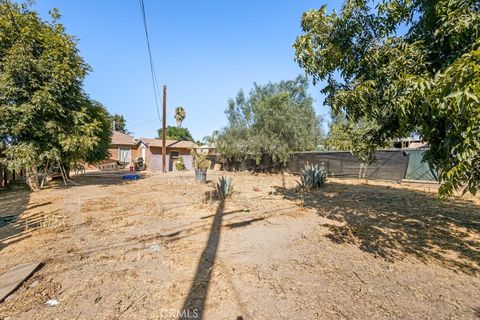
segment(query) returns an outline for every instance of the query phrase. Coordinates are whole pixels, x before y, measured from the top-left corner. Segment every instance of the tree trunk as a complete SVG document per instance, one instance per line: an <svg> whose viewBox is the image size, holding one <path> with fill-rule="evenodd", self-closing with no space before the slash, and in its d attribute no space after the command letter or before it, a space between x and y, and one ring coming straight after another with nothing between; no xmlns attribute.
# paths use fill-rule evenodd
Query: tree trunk
<svg viewBox="0 0 480 320"><path fill-rule="evenodd" d="M69 165L62 163L60 164L62 165L66 176L64 177L69 180L71 179L70 173L71 169Z"/></svg>
<svg viewBox="0 0 480 320"><path fill-rule="evenodd" d="M26 169L26 178L28 186L29 186L32 191L36 191L39 189L38 180L38 175L37 168L34 164L34 166L28 167Z"/></svg>

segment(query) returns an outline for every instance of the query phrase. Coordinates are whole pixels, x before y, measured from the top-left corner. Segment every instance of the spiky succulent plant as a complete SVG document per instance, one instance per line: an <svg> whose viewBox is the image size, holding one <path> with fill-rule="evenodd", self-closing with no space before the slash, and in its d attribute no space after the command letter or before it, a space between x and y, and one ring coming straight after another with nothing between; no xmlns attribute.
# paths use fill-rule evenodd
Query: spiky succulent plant
<svg viewBox="0 0 480 320"><path fill-rule="evenodd" d="M216 185L217 191L220 198L224 199L230 196L232 196L231 195L233 191L233 187L232 178L223 176L222 175Z"/></svg>
<svg viewBox="0 0 480 320"><path fill-rule="evenodd" d="M300 181L297 181L298 185L303 189L308 190L324 187L327 179L327 173L326 169L322 166L315 165L311 165L307 164L301 172L300 177Z"/></svg>

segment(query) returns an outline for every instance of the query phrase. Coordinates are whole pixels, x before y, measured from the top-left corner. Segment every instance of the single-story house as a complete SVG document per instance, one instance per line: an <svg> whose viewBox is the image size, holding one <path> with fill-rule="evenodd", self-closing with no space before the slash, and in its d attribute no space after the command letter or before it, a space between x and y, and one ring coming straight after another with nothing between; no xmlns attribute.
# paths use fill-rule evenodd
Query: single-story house
<svg viewBox="0 0 480 320"><path fill-rule="evenodd" d="M110 158L128 167L133 166L136 160L141 157L145 165L145 169L153 171L162 171L163 166L162 159L162 140L149 138L136 138L130 135L114 131L112 135L111 142L109 148ZM175 163L182 156L187 171L192 169L192 161L190 151L199 147L198 145L190 141L186 141L166 140L166 159L167 171L176 171Z"/></svg>
<svg viewBox="0 0 480 320"><path fill-rule="evenodd" d="M130 135L125 134L120 132L115 131L112 133L111 142L109 148L110 159L115 160L119 163L124 164L127 166L133 165L136 158L143 157L145 160L145 150L144 152L140 145L140 142Z"/></svg>
<svg viewBox="0 0 480 320"><path fill-rule="evenodd" d="M393 140L394 148L409 149L429 148L428 147L428 143L421 138L409 137L405 138L398 138Z"/></svg>
<svg viewBox="0 0 480 320"><path fill-rule="evenodd" d="M186 141L166 140L166 157L167 171L175 171L176 169L175 163L182 156L186 170L192 170L192 159L190 154L191 150L200 147L192 141ZM139 138L139 140L146 150L146 156L144 159L149 169L153 171L157 171L162 170L162 139L143 138Z"/></svg>

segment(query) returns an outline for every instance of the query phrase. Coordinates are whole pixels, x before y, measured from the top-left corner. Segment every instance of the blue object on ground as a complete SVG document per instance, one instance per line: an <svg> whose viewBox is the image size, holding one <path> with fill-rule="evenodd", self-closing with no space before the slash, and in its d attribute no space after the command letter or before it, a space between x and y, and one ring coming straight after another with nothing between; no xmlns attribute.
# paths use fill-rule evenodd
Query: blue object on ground
<svg viewBox="0 0 480 320"><path fill-rule="evenodd" d="M126 174L122 176L122 179L125 180L136 180L140 179L140 175L138 174Z"/></svg>

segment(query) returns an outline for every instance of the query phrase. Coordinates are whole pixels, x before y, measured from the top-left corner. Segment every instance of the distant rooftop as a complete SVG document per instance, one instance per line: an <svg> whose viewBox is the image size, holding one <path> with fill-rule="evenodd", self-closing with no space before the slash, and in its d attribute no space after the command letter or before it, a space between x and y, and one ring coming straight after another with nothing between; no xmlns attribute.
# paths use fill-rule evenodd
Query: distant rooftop
<svg viewBox="0 0 480 320"><path fill-rule="evenodd" d="M180 141L174 140L166 140L166 146L172 148L187 148L191 149L200 147L198 145L191 141L187 141L181 140ZM142 138L138 139L144 142L149 146L152 147L162 147L162 139Z"/></svg>
<svg viewBox="0 0 480 320"><path fill-rule="evenodd" d="M135 145L138 143L133 136L128 135L120 132L114 131L113 131L111 139L111 144L114 145Z"/></svg>
<svg viewBox="0 0 480 320"><path fill-rule="evenodd" d="M113 131L111 139L111 145L129 145L133 146L137 145L141 141L148 145L146 146L153 147L162 147L162 140L154 138L136 138L130 135L115 131ZM172 148L186 148L190 149L199 148L197 144L191 141L179 140L166 140L166 146Z"/></svg>

